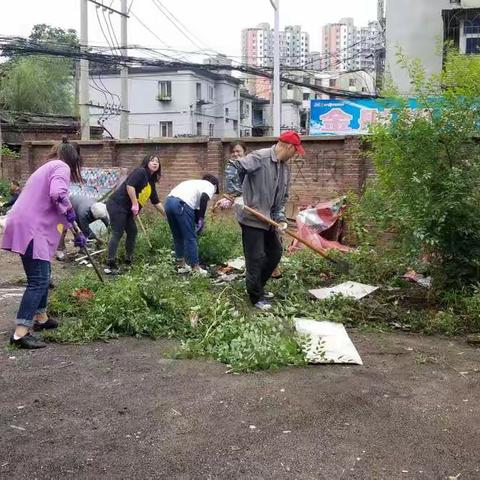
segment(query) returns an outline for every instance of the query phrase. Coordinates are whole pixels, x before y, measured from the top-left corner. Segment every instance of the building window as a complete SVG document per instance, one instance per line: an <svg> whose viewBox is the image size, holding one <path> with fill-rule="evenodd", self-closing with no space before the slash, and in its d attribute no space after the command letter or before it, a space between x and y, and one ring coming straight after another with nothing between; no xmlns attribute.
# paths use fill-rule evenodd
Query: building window
<svg viewBox="0 0 480 480"><path fill-rule="evenodd" d="M465 53L468 54L480 54L480 37L473 37L471 38L466 38L466 46Z"/></svg>
<svg viewBox="0 0 480 480"><path fill-rule="evenodd" d="M210 137L214 137L214 124L210 123L212 124L209 124L209 135Z"/></svg>
<svg viewBox="0 0 480 480"><path fill-rule="evenodd" d="M229 108L225 108L225 117L227 124L229 121Z"/></svg>
<svg viewBox="0 0 480 480"><path fill-rule="evenodd" d="M335 87L336 85L336 79L329 79L329 86L331 87Z"/></svg>
<svg viewBox="0 0 480 480"><path fill-rule="evenodd" d="M173 122L160 122L159 127L160 125L160 137L173 137Z"/></svg>
<svg viewBox="0 0 480 480"><path fill-rule="evenodd" d="M237 92L235 88L233 91L233 96L236 97L237 96Z"/></svg>
<svg viewBox="0 0 480 480"><path fill-rule="evenodd" d="M349 87L355 87L356 85L356 79L349 79Z"/></svg>
<svg viewBox="0 0 480 480"><path fill-rule="evenodd" d="M211 85L209 85L208 88L208 98L209 100L213 100L214 98L214 87Z"/></svg>
<svg viewBox="0 0 480 480"><path fill-rule="evenodd" d="M196 127L197 125L197 136L202 136L202 124L201 122L197 122Z"/></svg>
<svg viewBox="0 0 480 480"><path fill-rule="evenodd" d="M233 129L236 130L238 129L238 122L237 120L233 120Z"/></svg>
<svg viewBox="0 0 480 480"><path fill-rule="evenodd" d="M160 101L166 101L171 100L171 81L159 81L158 84L158 95L157 99Z"/></svg>
<svg viewBox="0 0 480 480"><path fill-rule="evenodd" d="M196 83L196 100L199 101L202 99L202 92L201 83Z"/></svg>
<svg viewBox="0 0 480 480"><path fill-rule="evenodd" d="M303 100L309 100L310 96L310 94L306 92L304 93L303 94Z"/></svg>

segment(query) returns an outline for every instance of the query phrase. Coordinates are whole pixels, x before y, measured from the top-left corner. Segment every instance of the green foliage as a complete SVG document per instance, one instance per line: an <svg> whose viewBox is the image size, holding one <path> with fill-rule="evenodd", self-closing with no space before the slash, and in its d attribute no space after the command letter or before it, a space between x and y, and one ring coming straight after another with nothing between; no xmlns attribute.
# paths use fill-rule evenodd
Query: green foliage
<svg viewBox="0 0 480 480"><path fill-rule="evenodd" d="M63 318L60 328L46 334L53 342L85 342L107 339L125 335L174 338L180 341L179 358L210 357L229 365L230 371L251 371L305 363L302 351L306 339L295 334L292 320L299 317L340 322L349 327L385 331L398 327L428 333L461 334L480 330L480 289L438 295L414 284L408 284L398 279L407 269L407 261L396 250L377 248L373 245L363 245L355 252L342 257L351 265L348 274L338 271L334 264L306 249L288 257L282 267L282 279L270 282L268 289L275 293L274 309L270 314L261 313L249 306L243 278L221 287L213 284L211 279L193 275L182 276L176 273L170 244L171 238L166 222L153 215L145 222L154 248L149 248L142 234L139 240L137 266L127 273L104 284L99 283L91 271L70 277L59 284L51 296L50 312ZM378 292L359 301L338 296L326 301L317 301L309 294L308 289L337 284L348 279L382 286ZM204 245L213 252L216 243L218 250L215 259L227 257L240 246L237 226L226 221L210 219L208 227L212 233ZM79 289L90 289L94 295L91 299L78 296Z"/></svg>
<svg viewBox="0 0 480 480"><path fill-rule="evenodd" d="M242 254L241 232L237 222L231 218L214 219L207 216L205 229L198 239L200 259L202 263L219 265ZM144 260L148 261L156 251L163 249L173 250L173 243L171 233L167 222L155 212L149 213L145 217L145 224L147 231L148 237L153 247L153 253L146 241L141 240L136 251L136 256Z"/></svg>
<svg viewBox="0 0 480 480"><path fill-rule="evenodd" d="M377 173L377 183L368 187L364 202L367 211L374 205L381 209L376 217L377 225L392 230L402 251L408 257L425 253L431 255L434 278L437 286L468 284L479 280L480 254L480 191L478 187L480 176L480 145L477 138L480 121L480 110L477 99L471 95L478 93L472 78L480 79L480 63L468 60L465 66L458 57L452 56L447 63L447 71L439 78L427 78L420 64L416 61L411 61L400 55L400 61L408 71L419 103L420 110L414 111L409 110L402 99L397 98L398 108L394 109L394 117L391 122L379 123L372 127L371 150ZM439 94L441 80L448 80L449 85L458 80L452 87L445 87L441 96L431 97Z"/></svg>
<svg viewBox="0 0 480 480"><path fill-rule="evenodd" d="M199 238L199 249L202 261L208 264L220 264L242 255L241 232L237 222L230 218L225 218L221 220L215 221L207 219L205 230Z"/></svg>
<svg viewBox="0 0 480 480"><path fill-rule="evenodd" d="M8 197L10 192L10 188L8 180L0 179L0 198L4 199Z"/></svg>
<svg viewBox="0 0 480 480"><path fill-rule="evenodd" d="M20 153L17 152L11 149L7 146L2 144L1 149L2 156L7 156L14 159L20 159L21 157Z"/></svg>
<svg viewBox="0 0 480 480"><path fill-rule="evenodd" d="M59 329L46 335L50 340L62 342L85 342L125 335L166 336L177 338L183 341L180 357L210 356L228 364L233 371L252 371L258 369L279 367L285 365L302 365L304 361L299 344L288 320L271 316L251 315L247 318L239 313L241 308L234 304L244 304L245 298L240 297L234 287L228 287L222 291L212 285L211 280L198 276L183 277L176 274L173 261L167 250L160 250L153 261L143 265L116 280L102 285L90 275L81 275L65 281L53 293L50 304L50 312L66 318ZM81 288L90 288L95 296L91 300L78 301L74 294Z"/></svg>
<svg viewBox="0 0 480 480"><path fill-rule="evenodd" d="M42 55L35 55L27 57L14 56L0 67L0 105L7 110L54 114L73 114L74 109L73 102L74 78L74 61L69 59ZM50 46L60 45L76 50L79 44L74 30L66 30L43 25L35 25L29 38Z"/></svg>

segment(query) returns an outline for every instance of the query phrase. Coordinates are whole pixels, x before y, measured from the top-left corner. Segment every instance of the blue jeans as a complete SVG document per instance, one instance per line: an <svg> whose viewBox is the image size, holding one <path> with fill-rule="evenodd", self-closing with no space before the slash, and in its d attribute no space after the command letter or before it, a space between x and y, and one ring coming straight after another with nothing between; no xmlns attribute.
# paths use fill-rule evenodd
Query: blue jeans
<svg viewBox="0 0 480 480"><path fill-rule="evenodd" d="M198 265L199 260L195 220L195 214L193 209L183 201L175 197L167 197L164 207L169 225L172 233L175 253L177 260L185 259L190 266Z"/></svg>
<svg viewBox="0 0 480 480"><path fill-rule="evenodd" d="M46 311L48 296L51 271L51 265L49 261L41 260L32 258L33 254L33 240L29 245L24 255L21 255L22 264L27 277L27 286L22 298L17 315L16 324L20 326L24 326L30 328L33 326L33 319L36 314L40 314Z"/></svg>

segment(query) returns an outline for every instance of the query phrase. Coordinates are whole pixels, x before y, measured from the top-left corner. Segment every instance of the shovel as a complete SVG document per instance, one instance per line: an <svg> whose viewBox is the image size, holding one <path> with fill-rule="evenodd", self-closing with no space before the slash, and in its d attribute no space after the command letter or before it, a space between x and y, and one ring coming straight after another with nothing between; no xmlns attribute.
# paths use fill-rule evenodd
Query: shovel
<svg viewBox="0 0 480 480"><path fill-rule="evenodd" d="M295 239L309 248L327 260L335 264L342 271L347 272L349 269L349 264L343 261L333 258L328 255L327 251L315 245L308 240L301 237L290 229L282 230L280 225L276 222L259 212L254 209L244 204L240 206L246 211L260 220L276 228L282 233L286 234Z"/></svg>

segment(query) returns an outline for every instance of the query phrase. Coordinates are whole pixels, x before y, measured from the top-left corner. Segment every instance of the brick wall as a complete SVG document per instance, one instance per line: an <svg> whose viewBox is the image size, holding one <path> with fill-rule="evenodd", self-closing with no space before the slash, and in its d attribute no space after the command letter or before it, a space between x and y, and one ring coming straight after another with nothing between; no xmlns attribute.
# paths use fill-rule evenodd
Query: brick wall
<svg viewBox="0 0 480 480"><path fill-rule="evenodd" d="M24 124L16 125L2 124L2 139L4 144L15 145L19 145L24 142L29 141L59 141L65 136L72 140L81 138L78 125L66 126L47 126ZM92 126L90 133L92 139L102 139L103 127Z"/></svg>
<svg viewBox="0 0 480 480"><path fill-rule="evenodd" d="M159 192L162 197L168 193L174 185L185 179L198 178L204 173L208 172L222 177L224 164L229 155L229 139L184 138L159 141L143 140L108 140L79 142L85 166L109 167L113 166L126 167L130 170L139 165L145 155L157 152L161 160L162 168L162 177L159 187ZM306 153L304 158L294 161L291 165L291 187L290 191L291 207L328 199L351 190L360 191L366 178L371 172L371 168L366 159L359 139L355 137L303 137L303 143ZM32 172L42 164L53 142L35 141L22 144L22 160L4 161L3 175L7 178L19 178L24 182ZM244 139L248 151L271 146L275 142L275 138L258 137Z"/></svg>

